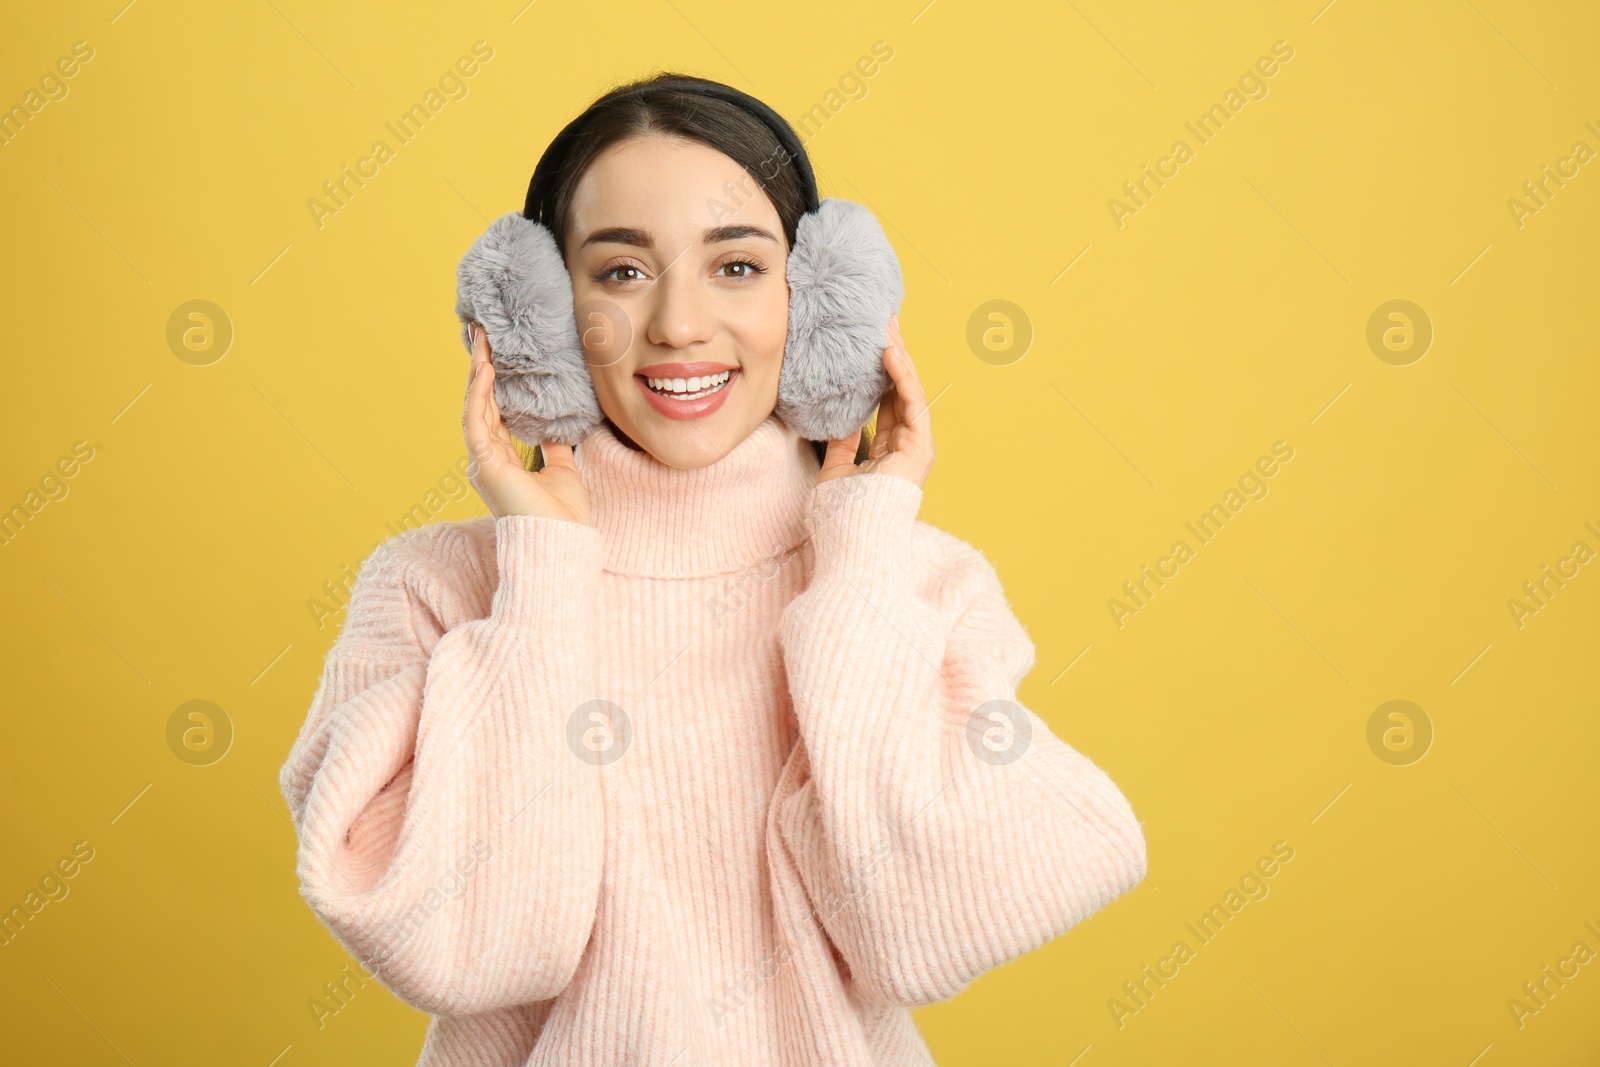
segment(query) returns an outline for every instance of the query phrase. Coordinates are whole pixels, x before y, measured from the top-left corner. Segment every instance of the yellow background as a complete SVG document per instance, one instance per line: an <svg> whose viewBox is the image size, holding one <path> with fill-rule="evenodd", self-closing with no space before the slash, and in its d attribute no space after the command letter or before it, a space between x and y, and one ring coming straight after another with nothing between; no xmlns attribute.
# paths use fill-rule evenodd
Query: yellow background
<svg viewBox="0 0 1600 1067"><path fill-rule="evenodd" d="M295 893L293 832L275 782L343 615L319 629L307 607L463 456L458 416L466 363L453 314L455 262L491 217L519 208L537 155L562 123L611 83L668 66L730 82L796 121L882 39L894 56L808 140L825 192L871 204L906 269L905 334L929 391L939 453L922 516L988 553L1040 652L1021 698L1118 781L1146 826L1150 879L1085 924L916 1015L940 1064L1593 1064L1600 1055L1600 961L1592 960L1519 1029L1506 1002L1600 927L1595 646L1600 565L1592 562L1519 629L1506 602L1580 540L1600 551L1595 402L1600 162L1591 162L1520 228L1505 203L1580 140L1600 151L1595 6L1494 1L1227 5L811 3L785 9L684 0L597 6L562 0L344 9L292 0L222 6L108 2L19 8L0 42L0 104L17 101L80 39L95 55L0 153L7 365L0 506L16 504L81 439L95 455L0 553L6 692L2 905L8 909L81 839L96 855L0 956L11 1063L412 1064L427 1020L372 984L319 1030L306 1004L350 960ZM1280 439L1295 449L1268 487L1120 629L1106 605ZM338 214L317 227L306 204L480 39L494 57ZM187 766L167 746L169 716L194 698L223 707L236 735L219 763ZM1435 338L1421 361L1394 367L1367 348L1367 318L1395 298L1424 308ZM1367 746L1368 717L1392 698L1420 705L1435 734L1421 761L1390 766ZM197 298L222 307L236 334L223 359L194 367L168 348L168 317ZM1034 334L1023 358L986 363L967 346L968 317L990 299L1021 307ZM1184 129L1280 40L1295 53L1209 145ZM1208 946L1185 933L1278 840L1296 853ZM1182 137L1196 156L1119 229L1106 202ZM1107 1003L1183 938L1196 956L1120 1028ZM436 511L442 521L484 513L472 493Z"/></svg>

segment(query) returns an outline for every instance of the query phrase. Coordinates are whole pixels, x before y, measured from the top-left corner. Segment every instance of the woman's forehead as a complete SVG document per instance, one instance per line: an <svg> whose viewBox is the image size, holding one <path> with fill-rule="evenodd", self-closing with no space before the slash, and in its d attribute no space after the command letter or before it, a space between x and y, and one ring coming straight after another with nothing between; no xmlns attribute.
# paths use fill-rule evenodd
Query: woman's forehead
<svg viewBox="0 0 1600 1067"><path fill-rule="evenodd" d="M696 141L650 136L627 139L610 146L595 157L575 187L569 219L569 233L579 240L599 228L629 226L681 236L701 231L706 226L740 223L781 229L778 212L755 178L735 160L714 148Z"/></svg>

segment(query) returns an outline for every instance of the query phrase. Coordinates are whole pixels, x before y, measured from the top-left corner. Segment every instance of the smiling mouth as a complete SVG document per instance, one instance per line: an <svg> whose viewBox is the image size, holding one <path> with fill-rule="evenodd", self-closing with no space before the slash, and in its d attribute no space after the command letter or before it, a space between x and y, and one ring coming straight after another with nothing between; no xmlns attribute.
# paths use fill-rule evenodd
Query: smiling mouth
<svg viewBox="0 0 1600 1067"><path fill-rule="evenodd" d="M658 378L644 377L645 385L658 395L677 400L694 400L715 394L725 388L731 378L732 371L723 371L717 374L687 378Z"/></svg>

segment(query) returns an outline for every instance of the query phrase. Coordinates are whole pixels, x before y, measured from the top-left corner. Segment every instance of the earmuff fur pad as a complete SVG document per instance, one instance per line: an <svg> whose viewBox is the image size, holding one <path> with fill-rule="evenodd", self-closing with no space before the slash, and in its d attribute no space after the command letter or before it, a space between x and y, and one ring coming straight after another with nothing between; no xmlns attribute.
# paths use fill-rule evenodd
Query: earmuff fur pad
<svg viewBox="0 0 1600 1067"><path fill-rule="evenodd" d="M458 266L457 316L461 320L463 345L472 350L466 324L475 320L486 329L496 373L496 399L509 433L526 443L576 444L599 424L601 413L578 335L570 279L549 229L514 212L498 217L470 248Z"/></svg>
<svg viewBox="0 0 1600 1067"><path fill-rule="evenodd" d="M790 290L789 323L775 413L792 429L808 440L840 439L864 427L891 383L881 357L888 338L888 320L904 300L904 288L898 258L879 224L868 208L850 201L827 197L815 211L803 215L785 268ZM550 232L515 211L496 219L459 262L457 308L464 344L471 351L466 325L473 320L485 327L497 373L496 398L508 430L522 442L576 444L599 424L601 414L576 328L570 279Z"/></svg>
<svg viewBox="0 0 1600 1067"><path fill-rule="evenodd" d="M898 311L905 294L898 258L874 215L863 204L826 197L816 211L802 215L786 269L790 292L788 339L779 387L777 415L809 441L843 438L863 427L892 383L883 363L890 316Z"/></svg>

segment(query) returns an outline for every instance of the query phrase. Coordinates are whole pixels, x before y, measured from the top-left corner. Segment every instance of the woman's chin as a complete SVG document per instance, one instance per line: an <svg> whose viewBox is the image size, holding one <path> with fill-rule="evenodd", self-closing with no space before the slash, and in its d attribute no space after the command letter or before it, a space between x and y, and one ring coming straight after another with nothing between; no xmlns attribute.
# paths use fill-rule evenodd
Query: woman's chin
<svg viewBox="0 0 1600 1067"><path fill-rule="evenodd" d="M620 428L635 444L661 462L674 468L691 469L706 466L719 460L762 422L766 416L743 403L722 405L710 413L691 419L671 418L647 404L633 406L629 412L629 424Z"/></svg>

